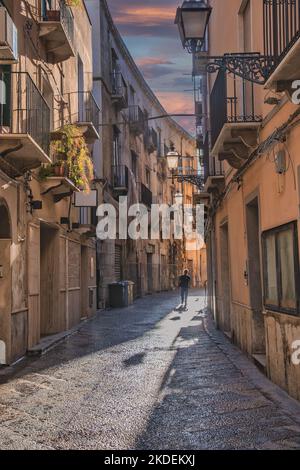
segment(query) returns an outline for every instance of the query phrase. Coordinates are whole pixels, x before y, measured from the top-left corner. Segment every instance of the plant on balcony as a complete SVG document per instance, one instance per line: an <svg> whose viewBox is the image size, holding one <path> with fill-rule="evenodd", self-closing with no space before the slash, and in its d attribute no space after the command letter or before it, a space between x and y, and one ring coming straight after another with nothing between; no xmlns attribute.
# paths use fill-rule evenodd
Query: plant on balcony
<svg viewBox="0 0 300 470"><path fill-rule="evenodd" d="M89 150L81 130L76 125L66 125L58 131L59 138L52 142L52 150L56 160L60 166L64 165L69 178L73 181L76 186L84 191L88 192L90 189L90 184L94 177L94 173L93 164L91 159Z"/></svg>
<svg viewBox="0 0 300 470"><path fill-rule="evenodd" d="M66 5L70 7L76 7L81 6L82 2L82 0L65 0Z"/></svg>

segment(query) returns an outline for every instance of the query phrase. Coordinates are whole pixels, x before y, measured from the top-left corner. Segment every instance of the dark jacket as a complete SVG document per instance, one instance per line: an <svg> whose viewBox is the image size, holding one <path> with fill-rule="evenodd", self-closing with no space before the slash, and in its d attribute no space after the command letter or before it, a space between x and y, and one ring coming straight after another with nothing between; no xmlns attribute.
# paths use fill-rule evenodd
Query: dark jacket
<svg viewBox="0 0 300 470"><path fill-rule="evenodd" d="M190 280L191 280L190 276L186 275L182 275L181 277L180 275L179 282L179 287L181 287L188 288L189 286Z"/></svg>

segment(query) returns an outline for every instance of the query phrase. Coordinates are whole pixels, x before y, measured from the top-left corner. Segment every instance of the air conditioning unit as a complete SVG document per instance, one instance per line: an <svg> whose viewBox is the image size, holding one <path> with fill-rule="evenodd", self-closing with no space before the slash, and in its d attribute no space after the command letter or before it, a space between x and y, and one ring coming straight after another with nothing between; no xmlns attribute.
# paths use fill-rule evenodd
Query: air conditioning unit
<svg viewBox="0 0 300 470"><path fill-rule="evenodd" d="M6 8L4 7L0 7L0 62L7 62L9 63L18 61L18 32L16 27Z"/></svg>

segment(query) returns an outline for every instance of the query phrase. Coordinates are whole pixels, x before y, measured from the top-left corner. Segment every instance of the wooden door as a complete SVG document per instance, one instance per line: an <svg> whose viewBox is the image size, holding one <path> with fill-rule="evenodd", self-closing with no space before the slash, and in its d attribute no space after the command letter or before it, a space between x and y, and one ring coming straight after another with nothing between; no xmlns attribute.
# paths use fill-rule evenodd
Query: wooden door
<svg viewBox="0 0 300 470"><path fill-rule="evenodd" d="M29 348L39 343L40 339L40 224L29 224L28 227L28 346Z"/></svg>

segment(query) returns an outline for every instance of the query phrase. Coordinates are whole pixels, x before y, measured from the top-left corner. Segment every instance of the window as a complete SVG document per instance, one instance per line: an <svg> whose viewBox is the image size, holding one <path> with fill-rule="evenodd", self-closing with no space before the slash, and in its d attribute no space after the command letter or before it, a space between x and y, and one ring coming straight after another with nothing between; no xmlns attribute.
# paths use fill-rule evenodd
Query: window
<svg viewBox="0 0 300 470"><path fill-rule="evenodd" d="M151 175L150 170L146 168L146 184L149 189L150 189L151 185Z"/></svg>
<svg viewBox="0 0 300 470"><path fill-rule="evenodd" d="M297 226L296 222L294 222L263 233L263 252L264 274L264 300L265 306L276 311L299 314L299 267Z"/></svg>
<svg viewBox="0 0 300 470"><path fill-rule="evenodd" d="M134 106L135 104L136 99L135 98L135 91L134 89L130 84L129 89L129 106Z"/></svg>
<svg viewBox="0 0 300 470"><path fill-rule="evenodd" d="M157 131L158 136L157 151L157 157L161 157L162 155L162 132L160 128L158 128Z"/></svg>
<svg viewBox="0 0 300 470"><path fill-rule="evenodd" d="M138 158L137 154L133 151L131 151L132 165L132 172L134 176L136 181L137 181L138 167Z"/></svg>
<svg viewBox="0 0 300 470"><path fill-rule="evenodd" d="M119 129L115 126L114 125L113 132L113 165L115 166L119 166L121 162L120 149L120 133Z"/></svg>
<svg viewBox="0 0 300 470"><path fill-rule="evenodd" d="M119 60L115 50L113 48L111 51L112 69L113 74L118 73L120 69L119 64Z"/></svg>

